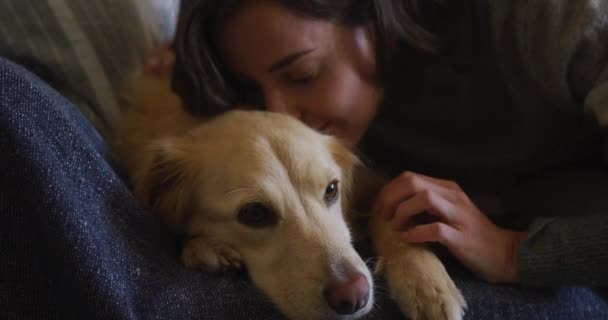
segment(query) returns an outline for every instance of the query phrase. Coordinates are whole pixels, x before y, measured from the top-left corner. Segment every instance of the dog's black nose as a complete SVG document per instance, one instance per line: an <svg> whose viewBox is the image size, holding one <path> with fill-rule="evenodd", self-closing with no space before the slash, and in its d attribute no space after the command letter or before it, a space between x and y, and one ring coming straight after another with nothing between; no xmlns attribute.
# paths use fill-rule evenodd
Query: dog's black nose
<svg viewBox="0 0 608 320"><path fill-rule="evenodd" d="M369 298L370 290L370 286L365 276L361 273L357 273L348 278L346 281L332 283L324 292L325 298L331 308L337 313L341 315L346 315L353 314L366 306Z"/></svg>

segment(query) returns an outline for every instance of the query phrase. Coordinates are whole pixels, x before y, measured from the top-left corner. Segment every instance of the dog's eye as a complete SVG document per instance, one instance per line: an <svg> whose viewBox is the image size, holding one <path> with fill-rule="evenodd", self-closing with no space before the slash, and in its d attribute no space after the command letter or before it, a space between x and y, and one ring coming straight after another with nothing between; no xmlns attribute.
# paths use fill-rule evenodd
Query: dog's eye
<svg viewBox="0 0 608 320"><path fill-rule="evenodd" d="M325 191L324 200L328 206L334 203L338 197L339 194L338 181L334 180L327 187Z"/></svg>
<svg viewBox="0 0 608 320"><path fill-rule="evenodd" d="M238 215L238 222L248 227L260 229L263 228L271 227L276 225L278 221L278 217L273 210L261 203L251 203L246 205L240 209Z"/></svg>

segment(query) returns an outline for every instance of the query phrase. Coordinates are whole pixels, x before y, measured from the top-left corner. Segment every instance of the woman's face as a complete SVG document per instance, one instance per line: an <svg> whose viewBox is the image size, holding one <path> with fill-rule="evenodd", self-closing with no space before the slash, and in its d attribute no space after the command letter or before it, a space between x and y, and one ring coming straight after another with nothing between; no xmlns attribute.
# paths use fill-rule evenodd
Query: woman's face
<svg viewBox="0 0 608 320"><path fill-rule="evenodd" d="M236 77L255 88L267 110L291 114L315 129L341 137L351 145L356 144L364 134L375 114L383 94L381 87L375 81L376 66L372 32L367 26L353 27L341 26L330 22L302 17L272 1L253 1L237 11L226 23L218 39L218 44L227 66Z"/></svg>

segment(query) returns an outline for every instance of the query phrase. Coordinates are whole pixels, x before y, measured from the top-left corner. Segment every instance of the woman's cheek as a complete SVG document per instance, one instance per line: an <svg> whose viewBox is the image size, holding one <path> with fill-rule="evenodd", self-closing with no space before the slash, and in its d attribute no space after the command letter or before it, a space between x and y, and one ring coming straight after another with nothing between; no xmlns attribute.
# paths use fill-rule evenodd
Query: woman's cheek
<svg viewBox="0 0 608 320"><path fill-rule="evenodd" d="M353 113L357 113L357 105L362 102L364 102L359 99L364 98L362 94L365 89L361 85L361 81L351 72L342 72L329 79L325 84L321 86L327 101L326 110L330 111L333 116L342 120L346 120L354 115Z"/></svg>

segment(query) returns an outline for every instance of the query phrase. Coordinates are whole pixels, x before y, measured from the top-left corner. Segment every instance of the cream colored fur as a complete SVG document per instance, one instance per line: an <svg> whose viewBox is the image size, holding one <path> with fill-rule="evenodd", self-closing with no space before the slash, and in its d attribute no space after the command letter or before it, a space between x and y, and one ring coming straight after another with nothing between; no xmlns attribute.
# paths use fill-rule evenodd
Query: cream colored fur
<svg viewBox="0 0 608 320"><path fill-rule="evenodd" d="M216 272L229 268L246 266L253 282L291 319L358 319L373 308L373 291L366 306L352 316L340 316L330 309L322 295L324 286L348 272L361 272L373 289L372 275L353 247L349 224L350 194L359 200L369 199L381 184L366 171L354 170L360 166L358 159L334 138L316 132L290 116L258 111L232 111L211 119L193 118L182 111L179 99L171 92L168 79L160 77L142 77L136 81L131 96L131 102L116 133L116 149L130 175L137 195L143 202L158 212L173 229L191 239L183 246L182 259L186 266ZM380 259L377 272L387 278L391 294L404 312L413 319L461 319L465 305L464 300L436 256L426 249L402 244L387 223L373 217L368 225L372 241ZM239 222L239 210L250 203L261 203L277 215L277 224L262 228L251 228ZM331 181L338 181L340 200L328 205L322 196ZM355 172L363 172L356 181L352 182Z"/></svg>

